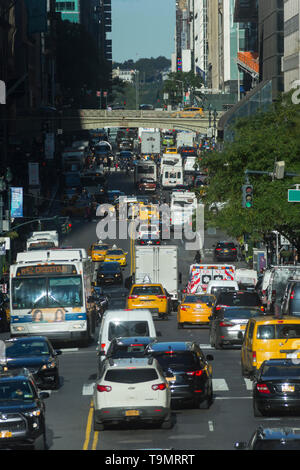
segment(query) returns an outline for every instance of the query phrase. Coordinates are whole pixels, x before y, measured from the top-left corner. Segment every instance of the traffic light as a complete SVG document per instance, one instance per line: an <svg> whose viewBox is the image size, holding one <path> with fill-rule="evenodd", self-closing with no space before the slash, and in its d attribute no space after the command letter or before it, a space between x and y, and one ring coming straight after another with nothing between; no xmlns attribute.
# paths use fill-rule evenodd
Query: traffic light
<svg viewBox="0 0 300 470"><path fill-rule="evenodd" d="M242 204L243 208L252 208L253 206L253 186L249 184L246 184L242 186Z"/></svg>

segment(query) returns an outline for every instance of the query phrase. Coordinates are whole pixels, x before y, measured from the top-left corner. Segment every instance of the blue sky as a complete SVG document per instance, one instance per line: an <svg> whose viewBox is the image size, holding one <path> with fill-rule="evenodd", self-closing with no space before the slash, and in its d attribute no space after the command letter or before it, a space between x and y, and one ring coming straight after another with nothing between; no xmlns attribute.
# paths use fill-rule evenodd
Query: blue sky
<svg viewBox="0 0 300 470"><path fill-rule="evenodd" d="M112 32L110 36L112 40L112 51L113 61L120 62L130 59L135 61L141 58L149 58L153 57L164 56L171 60L171 55L174 51L175 19L175 8L176 0L112 0Z"/></svg>

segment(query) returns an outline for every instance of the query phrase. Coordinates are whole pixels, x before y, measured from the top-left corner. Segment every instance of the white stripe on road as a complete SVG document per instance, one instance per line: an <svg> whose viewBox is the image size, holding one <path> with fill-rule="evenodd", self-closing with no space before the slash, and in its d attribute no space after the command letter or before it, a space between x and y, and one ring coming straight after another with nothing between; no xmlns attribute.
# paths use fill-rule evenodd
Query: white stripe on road
<svg viewBox="0 0 300 470"><path fill-rule="evenodd" d="M251 390L252 392L253 385L253 381L247 378L244 378L244 379L246 386L247 390Z"/></svg>
<svg viewBox="0 0 300 470"><path fill-rule="evenodd" d="M225 379L214 379L214 378L212 379L213 383L213 390L216 391L228 391L229 389L228 387Z"/></svg>
<svg viewBox="0 0 300 470"><path fill-rule="evenodd" d="M92 384L84 384L83 387L82 391L82 395L86 396L90 396L93 395L95 383L90 383Z"/></svg>

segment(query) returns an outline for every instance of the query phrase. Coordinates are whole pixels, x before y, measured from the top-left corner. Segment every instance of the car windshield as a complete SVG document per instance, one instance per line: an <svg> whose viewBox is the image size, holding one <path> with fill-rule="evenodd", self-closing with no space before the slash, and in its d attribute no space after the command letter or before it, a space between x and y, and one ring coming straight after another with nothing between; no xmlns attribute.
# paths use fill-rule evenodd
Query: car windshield
<svg viewBox="0 0 300 470"><path fill-rule="evenodd" d="M282 436L282 439L272 440L271 439L265 440L260 440L260 439L256 441L253 447L253 450L299 450L300 448L300 439L292 439L284 440L284 436Z"/></svg>
<svg viewBox="0 0 300 470"><path fill-rule="evenodd" d="M300 338L300 324L279 324L275 325L259 325L257 329L257 339L283 339L296 338Z"/></svg>
<svg viewBox="0 0 300 470"><path fill-rule="evenodd" d="M40 341L35 340L31 341L26 340L22 341L22 340L10 342L9 341L5 343L6 349L6 358L16 358L20 357L33 356L48 355L50 354L48 345L46 341Z"/></svg>
<svg viewBox="0 0 300 470"><path fill-rule="evenodd" d="M292 364L286 365L267 365L267 364L262 367L261 376L262 377L266 378L270 377L287 378L292 377L290 378L295 378L299 379L300 377L300 365L294 364L290 363Z"/></svg>
<svg viewBox="0 0 300 470"><path fill-rule="evenodd" d="M104 273L109 272L113 272L120 271L120 268L119 263L104 263L101 267L100 265L98 272Z"/></svg>
<svg viewBox="0 0 300 470"><path fill-rule="evenodd" d="M217 303L219 304L231 306L256 306L260 304L259 298L258 294L254 293L246 292L224 292L219 295L218 301Z"/></svg>
<svg viewBox="0 0 300 470"><path fill-rule="evenodd" d="M62 307L83 306L82 288L82 281L80 276L54 277L45 278L41 277L37 278L20 278L12 280L12 304L14 309L28 309L39 308L55 307L59 306Z"/></svg>
<svg viewBox="0 0 300 470"><path fill-rule="evenodd" d="M14 400L18 401L19 400L23 401L26 400L32 400L34 397L34 392L29 381L25 380L23 381L19 380L17 381L10 380L5 381L1 381L0 386L0 401Z"/></svg>
<svg viewBox="0 0 300 470"><path fill-rule="evenodd" d="M135 295L139 296L146 295L164 295L164 293L161 287L159 286L137 286L133 288L131 295Z"/></svg>
<svg viewBox="0 0 300 470"><path fill-rule="evenodd" d="M207 295L201 295L197 296L191 295L185 297L184 300L185 303L208 303L213 302L214 297Z"/></svg>
<svg viewBox="0 0 300 470"><path fill-rule="evenodd" d="M108 256L113 255L123 255L123 251L121 250L108 250L107 253Z"/></svg>
<svg viewBox="0 0 300 470"><path fill-rule="evenodd" d="M134 344L122 345L115 345L108 351L107 356L112 356L115 358L142 357L144 357L144 353L147 345L146 344L138 343L132 343Z"/></svg>
<svg viewBox="0 0 300 470"><path fill-rule="evenodd" d="M231 287L221 286L216 286L211 288L211 293L215 295L219 294L221 292L228 292L233 290L233 289L232 285Z"/></svg>
<svg viewBox="0 0 300 470"><path fill-rule="evenodd" d="M234 248L235 246L233 242L219 242L217 245L217 247L226 248Z"/></svg>
<svg viewBox="0 0 300 470"><path fill-rule="evenodd" d="M147 321L140 321L110 321L108 328L108 338L110 342L113 338L139 336L149 336L149 327Z"/></svg>
<svg viewBox="0 0 300 470"><path fill-rule="evenodd" d="M167 350L168 351L156 352L158 351L150 352L158 361L161 366L164 370L170 368L179 370L184 369L199 367L199 362L198 364L197 358L195 354L189 351L182 351L178 352L174 351L174 352Z"/></svg>
<svg viewBox="0 0 300 470"><path fill-rule="evenodd" d="M102 251L108 250L109 246L108 248L108 245L94 245L93 248L93 250L97 250Z"/></svg>
<svg viewBox="0 0 300 470"><path fill-rule="evenodd" d="M227 318L236 319L248 319L259 316L261 312L261 311L257 309L245 309L233 308L235 309L226 308L224 312L224 316Z"/></svg>
<svg viewBox="0 0 300 470"><path fill-rule="evenodd" d="M121 369L111 370L107 371L104 380L110 382L131 384L136 383L140 383L153 381L158 379L158 374L154 368L137 368L135 369L129 368L127 369Z"/></svg>

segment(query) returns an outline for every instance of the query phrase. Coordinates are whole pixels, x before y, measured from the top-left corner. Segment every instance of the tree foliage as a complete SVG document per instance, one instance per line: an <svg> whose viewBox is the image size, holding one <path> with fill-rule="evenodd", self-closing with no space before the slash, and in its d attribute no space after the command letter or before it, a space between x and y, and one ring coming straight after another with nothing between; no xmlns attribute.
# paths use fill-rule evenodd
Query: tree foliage
<svg viewBox="0 0 300 470"><path fill-rule="evenodd" d="M250 183L254 186L254 207L250 209L242 208L242 186L245 182L245 170L273 172L275 161L285 161L287 173L295 173L300 175L300 106L292 104L289 96L285 96L280 101L275 103L268 112L258 114L249 119L240 120L235 127L235 141L225 144L223 150L205 154L201 162L202 168L207 168L210 182L205 201L207 207L214 202L227 202L226 206L214 218L209 212L208 217L214 219L214 223L231 235L237 237L247 233L251 235L253 241L260 240L274 229L286 237L300 250L300 204L288 202L288 189L292 188L295 183L300 183L300 177L290 177L286 175L283 180L277 180L268 175L260 174L249 174Z"/></svg>
<svg viewBox="0 0 300 470"><path fill-rule="evenodd" d="M203 85L203 79L192 71L188 72L177 71L169 73L168 78L164 84L164 92L168 93L173 104L177 104L183 101L183 93L190 91L193 97L194 96L202 97L201 88Z"/></svg>

